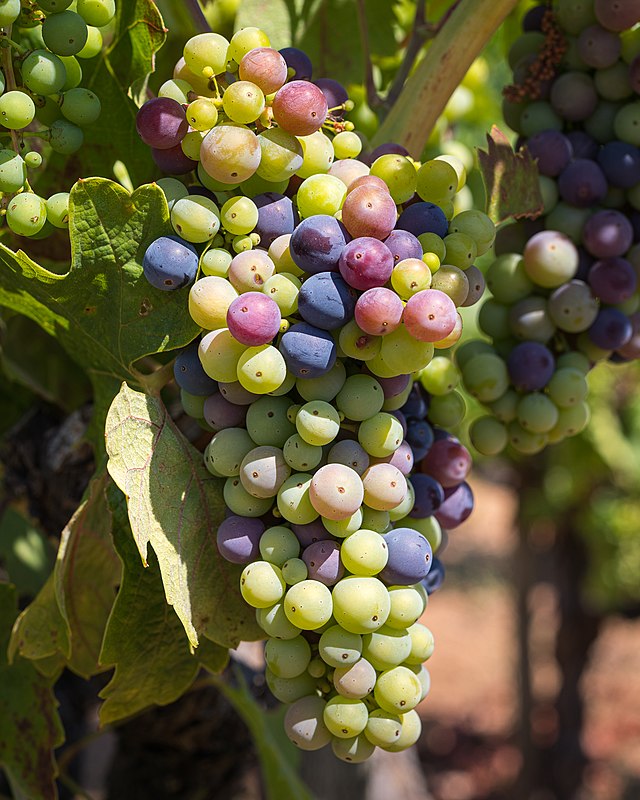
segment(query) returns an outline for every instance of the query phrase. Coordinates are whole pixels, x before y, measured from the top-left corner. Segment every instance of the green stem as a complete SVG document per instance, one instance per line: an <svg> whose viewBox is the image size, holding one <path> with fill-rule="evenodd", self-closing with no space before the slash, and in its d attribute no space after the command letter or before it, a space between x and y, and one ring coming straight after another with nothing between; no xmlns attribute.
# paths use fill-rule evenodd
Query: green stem
<svg viewBox="0 0 640 800"><path fill-rule="evenodd" d="M11 47L2 47L1 62L5 77L6 87L7 91L15 90L17 86L14 73ZM20 154L22 148L20 146L21 140L17 131L11 130L10 132L13 148L16 153ZM2 32L2 38L10 41L12 26L10 25Z"/></svg>
<svg viewBox="0 0 640 800"><path fill-rule="evenodd" d="M372 140L372 146L391 141L404 145L413 158L419 158L437 120L454 90L459 84L474 60L506 17L517 5L518 0L461 0L432 43L425 56L405 85L397 101Z"/></svg>

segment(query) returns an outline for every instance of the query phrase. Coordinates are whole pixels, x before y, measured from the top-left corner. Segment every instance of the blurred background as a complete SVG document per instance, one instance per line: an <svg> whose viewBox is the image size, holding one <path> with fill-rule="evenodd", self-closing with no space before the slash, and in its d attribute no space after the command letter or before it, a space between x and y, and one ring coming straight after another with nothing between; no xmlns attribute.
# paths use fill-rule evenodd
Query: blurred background
<svg viewBox="0 0 640 800"><path fill-rule="evenodd" d="M443 558L447 572L446 584L431 599L423 621L435 633L436 651L429 664L432 690L419 709L423 720L423 737L411 752L390 756L378 752L368 765L349 767L320 752L300 759L302 774L318 800L360 797L365 800L631 800L640 798L640 402L637 366L599 366L589 375L593 418L585 432L537 456L517 459L477 457L472 482L477 508L469 521L451 533ZM86 684L69 675L60 682L60 696L72 744L61 757L88 793L62 792L66 797L257 800L263 793L255 742L226 700L210 689L192 692L174 705L149 712L74 749L72 728L93 719L102 677ZM41 527L28 517L19 493L36 495L52 529L61 530L81 493L90 454L67 446L82 429L88 382L49 339L46 368L41 362L42 336L29 321L3 313L0 360L4 378L0 392L4 482L15 490L0 519L0 558L35 594L53 556ZM384 93L399 72L417 11L412 0L211 0L201 5L209 25L226 35L247 24L264 26L275 48L293 44L309 52L317 76L335 78L345 84L356 106L349 116L364 137L373 137L385 108L372 108L367 95L364 50L370 50L374 85ZM501 87L509 82L507 51L518 34L520 17L533 3L521 2L455 91L427 146L426 157L447 151L462 158L471 172L465 201L482 208L483 190L473 154L494 122L506 130L501 117ZM170 76L185 40L198 31L197 0L156 0L170 34L149 85L151 92ZM247 645L238 652L261 704L260 647ZM426 3L427 21L437 23L452 4L444 0ZM468 334L475 328L473 307L464 322ZM367 48L362 46L362 10L366 18ZM263 735L276 737L279 720ZM48 452L39 449L44 429ZM468 398L469 422L476 411Z"/></svg>

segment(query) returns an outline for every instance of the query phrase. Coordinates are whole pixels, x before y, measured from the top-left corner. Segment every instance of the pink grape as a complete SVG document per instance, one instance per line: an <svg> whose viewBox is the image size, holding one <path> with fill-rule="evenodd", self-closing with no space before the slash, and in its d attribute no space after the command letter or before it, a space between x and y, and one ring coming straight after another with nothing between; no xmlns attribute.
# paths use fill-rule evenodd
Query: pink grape
<svg viewBox="0 0 640 800"><path fill-rule="evenodd" d="M314 509L322 516L335 521L347 519L355 513L361 506L364 492L361 478L355 470L343 464L333 463L324 466L317 470L312 479L309 496Z"/></svg>
<svg viewBox="0 0 640 800"><path fill-rule="evenodd" d="M404 305L396 293L383 287L375 287L364 292L359 298L355 307L355 320L359 327L366 333L373 335L385 335L396 329L401 323L404 309Z"/></svg>
<svg viewBox="0 0 640 800"><path fill-rule="evenodd" d="M276 92L272 105L273 117L277 124L288 132L298 136L304 136L309 135L320 129L326 119L328 111L328 105L324 94L318 87L307 81L293 81L286 84Z"/></svg>
<svg viewBox="0 0 640 800"><path fill-rule="evenodd" d="M386 188L384 190L369 184L365 184L357 187L348 193L342 208L342 221L349 233L354 237L371 237L382 240L388 237L395 225L397 217L396 204Z"/></svg>
<svg viewBox="0 0 640 800"><path fill-rule="evenodd" d="M452 437L436 440L421 463L421 471L436 479L445 489L458 485L465 480L471 468L472 462L469 452L459 441Z"/></svg>
<svg viewBox="0 0 640 800"><path fill-rule="evenodd" d="M268 47L258 47L248 52L242 59L239 66L239 76L241 80L252 82L260 88L265 95L275 92L283 86L287 79L287 65L285 59L278 51Z"/></svg>
<svg viewBox="0 0 640 800"><path fill-rule="evenodd" d="M411 336L419 341L428 342L437 342L448 336L455 329L458 318L456 307L451 298L442 291L435 289L426 289L410 297L404 311L404 323Z"/></svg>
<svg viewBox="0 0 640 800"><path fill-rule="evenodd" d="M379 511L387 511L393 509L402 502L407 491L406 478L398 468L389 463L379 463L371 466L364 474L362 479L364 487L364 501L367 506Z"/></svg>
<svg viewBox="0 0 640 800"><path fill-rule="evenodd" d="M279 332L281 321L280 309L270 297L259 292L246 292L231 303L227 312L227 326L236 340L249 346L255 346L269 344Z"/></svg>
<svg viewBox="0 0 640 800"><path fill-rule="evenodd" d="M370 237L360 237L353 240L347 244L343 250L339 260L339 269L342 276L347 283L354 288L363 291L373 288L383 286L389 280L393 267L393 256L391 252L380 240Z"/></svg>

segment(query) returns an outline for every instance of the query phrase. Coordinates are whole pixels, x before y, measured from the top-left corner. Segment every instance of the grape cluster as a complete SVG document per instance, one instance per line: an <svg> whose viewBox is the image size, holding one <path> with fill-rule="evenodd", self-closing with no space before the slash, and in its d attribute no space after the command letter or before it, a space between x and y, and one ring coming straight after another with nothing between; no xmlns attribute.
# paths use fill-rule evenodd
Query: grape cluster
<svg viewBox="0 0 640 800"><path fill-rule="evenodd" d="M361 139L341 121L349 102L345 88L328 79L313 81L309 58L298 49L272 50L262 30L244 28L228 42L216 33L190 39L173 77L140 111L137 128L162 168L175 175L157 181L166 196L174 233L151 242L143 258L144 275L157 290L172 291L189 285L189 312L204 334L176 357L175 373L185 411L213 433L204 455L206 467L223 481L227 515L216 535L221 556L243 567L240 590L268 640L265 651L267 683L275 697L290 705L284 723L291 740L305 750L330 744L338 757L354 763L368 758L376 746L395 751L410 746L420 734L420 720L414 709L429 690L429 674L422 664L433 652L433 636L418 620L445 573L434 553L441 551L445 529L459 525L473 510L473 494L465 480L472 464L468 450L448 431L466 414L456 366L441 352L459 340L462 328L458 307L478 301L485 284L473 261L492 246L495 230L489 218L475 210L455 213L455 197L465 184L464 166L453 156L415 163L395 144L361 156Z"/></svg>
<svg viewBox="0 0 640 800"><path fill-rule="evenodd" d="M640 268L640 38L640 2L636 0L558 0L552 5L537 5L524 16L524 34L515 42L509 56L515 77L504 104L505 118L537 161L545 213L539 220L513 224L499 231L496 241L496 259L485 275L492 296L481 308L478 323L493 343L469 343L459 350L458 361L467 389L492 411L475 422L469 433L478 451L493 455L509 444L518 452L530 454L583 430L589 419L587 373L595 362L607 359L617 363L640 358L640 294L637 287Z"/></svg>
<svg viewBox="0 0 640 800"><path fill-rule="evenodd" d="M44 238L56 228L68 228L68 192L58 193L46 200L31 190L27 170L40 168L44 160L40 149L29 149L28 143L31 138L38 138L54 152L66 155L76 152L83 144L83 128L95 122L101 113L101 102L93 91L81 87L82 69L79 59L93 58L101 51L103 41L100 29L111 22L115 14L115 0L78 0L72 4L72 0L1 0L0 5L0 52L2 56L0 78L0 126L7 141L0 150L0 192L2 196L2 212L10 229L20 236Z"/></svg>

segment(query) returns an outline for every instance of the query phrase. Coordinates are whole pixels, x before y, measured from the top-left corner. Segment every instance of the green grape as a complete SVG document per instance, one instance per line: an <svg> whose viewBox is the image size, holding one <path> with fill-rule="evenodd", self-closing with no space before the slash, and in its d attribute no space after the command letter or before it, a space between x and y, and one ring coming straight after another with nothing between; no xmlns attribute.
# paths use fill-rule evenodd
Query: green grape
<svg viewBox="0 0 640 800"><path fill-rule="evenodd" d="M261 345L263 346L248 347L239 358L237 369L237 377L245 389L257 394L267 394L277 390L285 380L287 372L284 358L278 349L271 345Z"/></svg>
<svg viewBox="0 0 640 800"><path fill-rule="evenodd" d="M410 381L402 392L395 396L386 399L383 405L383 411L392 411L399 410L407 401L413 385L413 381Z"/></svg>
<svg viewBox="0 0 640 800"><path fill-rule="evenodd" d="M287 412L291 402L287 397L271 397L265 396L252 403L247 411L246 424L247 430L257 445L272 445L278 447L283 447L288 438L296 432L294 425L287 419Z"/></svg>
<svg viewBox="0 0 640 800"><path fill-rule="evenodd" d="M325 663L332 667L340 667L354 664L360 659L362 652L362 636L347 631L338 625L333 625L322 633L318 646L319 655Z"/></svg>
<svg viewBox="0 0 640 800"><path fill-rule="evenodd" d="M420 736L422 724L419 715L414 709L400 715L401 723L401 728L400 735L393 744L382 747L389 752L399 752L408 748L415 744L418 740Z"/></svg>
<svg viewBox="0 0 640 800"><path fill-rule="evenodd" d="M201 97L188 104L186 111L187 120L191 127L198 131L208 131L216 125L218 118L218 110L212 99ZM181 87L183 83L187 94L193 89L184 81L180 81ZM187 102L186 97L184 101L178 102Z"/></svg>
<svg viewBox="0 0 640 800"><path fill-rule="evenodd" d="M87 42L88 36L87 22L78 14L69 10L50 15L42 22L42 36L46 47L58 56L73 56L80 52Z"/></svg>
<svg viewBox="0 0 640 800"><path fill-rule="evenodd" d="M515 420L517 412L517 406L520 397L514 389L509 389L495 401L489 403L489 407L497 419L503 423L507 423Z"/></svg>
<svg viewBox="0 0 640 800"><path fill-rule="evenodd" d="M472 424L470 428L469 434L472 445L483 455L492 456L499 454L506 446L508 442L508 437L505 425L497 419L489 416L484 416L476 419Z"/></svg>
<svg viewBox="0 0 640 800"><path fill-rule="evenodd" d="M510 334L509 315L509 307L497 302L492 298L488 298L480 308L478 316L478 323L481 330L493 339L504 339L508 338Z"/></svg>
<svg viewBox="0 0 640 800"><path fill-rule="evenodd" d="M374 509L364 506L363 509L363 513L362 528L375 531L378 533L386 533L390 528L390 517L388 511Z"/></svg>
<svg viewBox="0 0 640 800"><path fill-rule="evenodd" d="M19 90L14 90L5 93L0 98L0 123L5 127L14 130L22 129L28 126L33 120L35 116L35 105L30 96Z"/></svg>
<svg viewBox="0 0 640 800"><path fill-rule="evenodd" d="M569 368L577 370L586 376L592 367L587 356L582 353L576 351L572 351L558 356L556 364L558 371L562 369Z"/></svg>
<svg viewBox="0 0 640 800"><path fill-rule="evenodd" d="M296 381L296 388L301 397L306 401L319 400L329 402L335 398L342 389L345 384L346 378L346 371L342 361L337 360L335 365L325 374L316 378L298 378Z"/></svg>
<svg viewBox="0 0 640 800"><path fill-rule="evenodd" d="M273 128L261 132L258 136L261 152L261 162L255 174L267 181L276 182L287 180L300 168L303 162L303 152L301 144L296 137L280 128Z"/></svg>
<svg viewBox="0 0 640 800"><path fill-rule="evenodd" d="M303 749L316 749L325 745L330 739L330 734L322 721L322 709L325 703L314 694L316 687L316 681L306 672L292 679L277 678L267 667L265 674L267 686L276 699L283 703L294 704L287 711L287 716L299 701L317 701L322 704L318 719L312 723L311 744L318 742L321 730L325 730L326 740L322 739L322 744L317 744L317 748L310 746L306 748L297 740L293 739L296 744ZM287 729L287 734L291 738L291 732Z"/></svg>
<svg viewBox="0 0 640 800"><path fill-rule="evenodd" d="M412 639L407 629L394 629L386 625L376 631L363 637L363 655L377 670L382 671L390 669L403 663L410 656L412 647Z"/></svg>
<svg viewBox="0 0 640 800"><path fill-rule="evenodd" d="M39 168L42 164L43 161L42 156L39 152L35 151L30 151L25 154L24 159L25 163L28 168Z"/></svg>
<svg viewBox="0 0 640 800"><path fill-rule="evenodd" d="M226 428L215 434L206 448L204 456L205 464L213 466L219 474L227 477L239 475L242 462L246 455L253 450L255 446L247 431L242 428Z"/></svg>
<svg viewBox="0 0 640 800"><path fill-rule="evenodd" d="M215 380L227 383L237 379L237 369L239 360L245 350L245 346L236 341L228 329L223 328L209 332L203 337L199 346L199 355L204 371ZM190 312L193 318L193 315L190 302Z"/></svg>
<svg viewBox="0 0 640 800"><path fill-rule="evenodd" d="M382 337L374 336L367 334L359 328L355 321L352 320L340 329L338 340L339 346L346 356L362 361L370 361L379 355L382 341Z"/></svg>
<svg viewBox="0 0 640 800"><path fill-rule="evenodd" d="M4 149L0 151L0 192L11 194L18 192L23 187L27 177L24 159L12 150Z"/></svg>
<svg viewBox="0 0 640 800"><path fill-rule="evenodd" d="M296 433L287 439L284 445L283 450L285 460L294 470L303 472L311 470L320 464L323 456L323 452L322 447L309 444Z"/></svg>
<svg viewBox="0 0 640 800"><path fill-rule="evenodd" d="M568 436L573 436L578 434L588 425L591 413L589 405L585 402L582 402L567 408L560 408L557 425L549 432L549 436L553 441L557 441Z"/></svg>
<svg viewBox="0 0 640 800"><path fill-rule="evenodd" d="M69 227L69 204L70 194L66 192L61 192L55 194L48 198L46 202L47 214L47 219L54 227L64 229Z"/></svg>
<svg viewBox="0 0 640 800"><path fill-rule="evenodd" d="M566 32L575 36L579 34L585 28L597 22L594 11L594 3L583 0L558 0L555 13L562 27Z"/></svg>
<svg viewBox="0 0 640 800"><path fill-rule="evenodd" d="M534 101L525 108L522 113L520 125L520 132L527 137L530 137L545 130L551 129L561 131L563 124L562 120L548 102L544 101Z"/></svg>
<svg viewBox="0 0 640 800"><path fill-rule="evenodd" d="M260 88L251 82L242 80L232 83L225 91L223 97L223 108L229 119L237 123L244 124L255 122L262 113L265 107L265 98Z"/></svg>
<svg viewBox="0 0 640 800"><path fill-rule="evenodd" d="M49 127L57 120L61 119L62 115L58 104L53 98L40 96L36 98L36 119L43 125Z"/></svg>
<svg viewBox="0 0 640 800"><path fill-rule="evenodd" d="M534 287L525 270L523 258L519 254L510 253L499 256L489 267L486 274L486 282L496 301L503 304L511 304L528 297L533 293Z"/></svg>
<svg viewBox="0 0 640 800"><path fill-rule="evenodd" d="M358 430L358 440L368 454L378 458L382 458L392 455L403 441L403 429L398 419L394 415L384 412L379 412L361 423Z"/></svg>
<svg viewBox="0 0 640 800"><path fill-rule="evenodd" d="M369 366L370 370L381 377L393 377L397 375L417 372L424 368L432 359L435 350L431 343L418 341L411 336L403 324L382 339L379 360L373 359ZM381 374L384 369L386 375Z"/></svg>
<svg viewBox="0 0 640 800"><path fill-rule="evenodd" d="M550 399L560 408L569 408L583 402L586 398L588 394L588 384L583 372L578 369L568 367L564 367L556 370L547 387L547 389Z"/></svg>
<svg viewBox="0 0 640 800"><path fill-rule="evenodd" d="M547 438L545 434L530 432L525 430L518 422L514 420L508 424L507 430L509 438L509 442L515 451L528 455L532 455L543 450L547 443Z"/></svg>
<svg viewBox="0 0 640 800"><path fill-rule="evenodd" d="M405 156L393 154L381 155L371 166L370 174L382 179L386 183L390 194L396 204L400 204L409 200L414 194L416 190L417 180L416 170L412 162Z"/></svg>
<svg viewBox="0 0 640 800"><path fill-rule="evenodd" d="M403 714L413 709L420 702L422 687L416 675L409 668L402 666L397 666L380 674L376 683L374 694L376 700L381 709L389 712Z"/></svg>
<svg viewBox="0 0 640 800"><path fill-rule="evenodd" d="M0 27L9 27L17 20L21 12L21 4L20 0L5 0L0 5Z"/></svg>
<svg viewBox="0 0 640 800"><path fill-rule="evenodd" d="M363 516L362 509L358 508L352 515L344 519L338 520L334 520L326 517L322 517L322 521L324 526L330 533L338 538L345 539L361 529Z"/></svg>
<svg viewBox="0 0 640 800"><path fill-rule="evenodd" d="M76 55L78 58L89 59L94 57L101 52L103 45L103 39L101 31L96 27L89 25L87 41L83 47Z"/></svg>
<svg viewBox="0 0 640 800"><path fill-rule="evenodd" d="M391 276L391 283L393 288L402 300L407 300L416 293L430 288L432 284L432 273L430 269L423 260L415 258L409 258L399 261L394 267Z"/></svg>
<svg viewBox="0 0 640 800"><path fill-rule="evenodd" d="M223 278L227 277L230 265L232 260L232 256L227 250L220 248L211 248L204 253L200 261L200 267L204 276L215 276Z"/></svg>
<svg viewBox="0 0 640 800"><path fill-rule="evenodd" d="M198 179L203 186L214 193L232 191L238 188L238 184L224 183L213 178L207 174L200 162L196 169Z"/></svg>
<svg viewBox="0 0 640 800"><path fill-rule="evenodd" d="M458 366L463 371L469 362L478 355L485 353L495 354L494 350L488 342L479 339L469 341L457 348L455 352L455 359Z"/></svg>
<svg viewBox="0 0 640 800"><path fill-rule="evenodd" d="M195 195L190 195L175 202L171 211L171 223L175 231L184 239L193 243L201 243L211 240L220 228L220 213L215 203L207 197Z"/></svg>
<svg viewBox="0 0 640 800"><path fill-rule="evenodd" d="M421 697L421 701L427 697L430 691L431 685L431 680L430 673L424 665L420 664L421 665L410 665L409 667L414 673L417 676L422 688Z"/></svg>
<svg viewBox="0 0 640 800"><path fill-rule="evenodd" d="M308 575L308 569L306 564L301 558L290 558L281 566L283 577L288 585L293 585L307 579Z"/></svg>
<svg viewBox="0 0 640 800"><path fill-rule="evenodd" d="M335 136L332 143L336 158L341 159L355 159L360 153L362 149L362 142L359 136L354 132L346 131L342 131Z"/></svg>
<svg viewBox="0 0 640 800"><path fill-rule="evenodd" d="M196 419L200 419L204 417L204 405L205 397L191 394L182 389L181 388L180 396L182 407L187 415Z"/></svg>
<svg viewBox="0 0 640 800"><path fill-rule="evenodd" d="M313 175L328 172L334 160L334 147L332 142L321 129L309 135L296 137L301 146L303 159L302 163L297 169L295 174L302 178L307 178Z"/></svg>
<svg viewBox="0 0 640 800"><path fill-rule="evenodd" d="M242 182L239 188L245 195L252 198L260 194L271 192L282 194L286 191L288 184L288 179L276 182L267 181L260 177L256 172Z"/></svg>
<svg viewBox="0 0 640 800"><path fill-rule="evenodd" d="M414 624L420 618L426 607L426 605L420 592L411 586L392 586L388 588L390 600L390 610L385 628L393 629L404 633L405 629Z"/></svg>
<svg viewBox="0 0 640 800"><path fill-rule="evenodd" d="M233 514L251 517L257 517L262 516L270 511L272 506L272 498L257 498L249 494L244 488L238 477L229 477L224 484L223 493L223 497L227 506Z"/></svg>
<svg viewBox="0 0 640 800"><path fill-rule="evenodd" d="M423 163L417 173L417 183L416 190L422 200L436 203L452 201L458 189L458 175L452 165L443 159L435 159Z"/></svg>
<svg viewBox="0 0 640 800"><path fill-rule="evenodd" d="M210 32L196 35L188 40L185 44L183 54L187 67L198 77L202 76L204 71L210 68L215 76L225 71L228 58L227 52L229 48L229 41L219 34Z"/></svg>
<svg viewBox="0 0 640 800"><path fill-rule="evenodd" d="M399 740L402 728L402 721L399 715L377 708L371 712L364 732L365 736L373 745L385 748L390 747Z"/></svg>
<svg viewBox="0 0 640 800"><path fill-rule="evenodd" d="M456 366L449 358L442 356L437 356L420 372L420 381L422 385L429 394L435 396L445 395L457 387L460 381L460 374Z"/></svg>
<svg viewBox="0 0 640 800"><path fill-rule="evenodd" d="M7 208L6 220L9 227L14 233L23 236L33 236L41 231L46 221L46 203L44 199L31 192L24 192L12 198Z"/></svg>
<svg viewBox="0 0 640 800"><path fill-rule="evenodd" d="M444 238L444 242L446 249L446 254L445 259L447 265L452 265L464 270L473 265L478 253L475 241L468 235L464 233L451 233Z"/></svg>
<svg viewBox="0 0 640 800"><path fill-rule="evenodd" d="M238 235L233 238L232 243L232 248L236 254L243 253L252 250L254 246L254 242L250 235Z"/></svg>
<svg viewBox="0 0 640 800"><path fill-rule="evenodd" d="M256 609L256 620L259 626L264 630L267 635L276 639L292 639L299 635L299 629L290 622L286 616L282 602L278 602L273 605L265 608ZM286 579L283 567L282 576Z"/></svg>
<svg viewBox="0 0 640 800"><path fill-rule="evenodd" d="M298 210L303 218L318 214L335 215L341 208L346 196L347 186L335 176L320 174L311 176L303 181L298 190L297 196Z"/></svg>
<svg viewBox="0 0 640 800"><path fill-rule="evenodd" d="M189 313L196 325L213 332L218 332L219 329L225 329L227 311L232 302L237 298L238 294L231 284L223 278L212 276L206 276L196 281L190 289L188 305ZM233 364L233 374L230 368L222 367L223 371L231 375L226 382L236 381L237 360L245 347L231 337L234 343L232 347L237 355ZM227 342L230 335L224 336L216 347L222 348ZM208 343L213 341L210 336ZM201 357L204 352L201 348ZM211 366L215 369L213 362Z"/></svg>
<svg viewBox="0 0 640 800"><path fill-rule="evenodd" d="M389 594L384 584L376 578L372 577L349 576L342 579L333 587L333 613L338 624L351 633L366 634L378 629L385 623L389 614L390 606Z"/></svg>
<svg viewBox="0 0 640 800"><path fill-rule="evenodd" d="M322 583L312 580L304 580L290 587L286 593L284 601L285 612L289 620L303 630L316 630L324 625L331 619L332 611L332 595L330 590Z"/></svg>
<svg viewBox="0 0 640 800"><path fill-rule="evenodd" d="M258 210L254 202L247 197L241 196L231 198L224 203L220 211L221 225L229 232L235 235L248 234L254 229L258 221Z"/></svg>
<svg viewBox="0 0 640 800"><path fill-rule="evenodd" d="M412 510L415 504L415 493L412 485L407 482L405 494L402 500L395 506L389 509L390 520L394 522L407 516Z"/></svg>
<svg viewBox="0 0 640 800"><path fill-rule="evenodd" d="M422 534L429 542L434 553L438 550L442 542L442 532L441 527L435 517L417 518L412 518L406 517L397 527L408 527L416 530Z"/></svg>
<svg viewBox="0 0 640 800"><path fill-rule="evenodd" d="M376 670L367 659L363 658L352 665L337 667L334 672L333 679L333 683L336 690L342 697L358 700L364 698L372 692L376 681Z"/></svg>
<svg viewBox="0 0 640 800"><path fill-rule="evenodd" d="M60 104L63 115L71 122L77 125L82 126L90 125L97 120L101 112L101 104L99 99L91 90L80 88L74 88L64 93L61 98Z"/></svg>
<svg viewBox="0 0 640 800"><path fill-rule="evenodd" d="M451 221L449 227L449 233L466 233L476 244L478 256L482 255L488 251L494 242L496 230L493 222L487 215L480 211L474 209L470 209L457 214Z"/></svg>
<svg viewBox="0 0 640 800"><path fill-rule="evenodd" d="M50 95L59 92L65 84L67 76L64 64L59 57L46 50L35 50L27 56L22 65L21 72L24 83L33 93L44 95Z"/></svg>
<svg viewBox="0 0 640 800"><path fill-rule="evenodd" d="M352 738L333 738L331 744L334 755L341 760L350 763L358 764L364 762L372 755L375 750L375 746L362 734Z"/></svg>
<svg viewBox="0 0 640 800"><path fill-rule="evenodd" d="M244 568L240 581L240 591L245 601L254 608L270 608L281 599L286 589L279 567L264 561L255 561Z"/></svg>
<svg viewBox="0 0 640 800"><path fill-rule="evenodd" d="M235 32L230 42L227 58L239 64L244 56L251 50L261 47L270 47L270 41L268 35L263 31L256 27L246 27Z"/></svg>
<svg viewBox="0 0 640 800"><path fill-rule="evenodd" d="M294 389L296 381L295 374L288 372L286 372L285 378L280 386L276 389L268 393L273 396L287 395Z"/></svg>
<svg viewBox="0 0 640 800"><path fill-rule="evenodd" d="M309 495L312 477L307 473L297 473L290 476L282 485L277 496L277 507L283 518L289 522L296 524L308 524L318 517L318 513L313 506Z"/></svg>
<svg viewBox="0 0 640 800"><path fill-rule="evenodd" d="M66 79L61 89L62 92L66 92L79 86L82 81L83 75L82 67L80 65L76 57L72 56L66 57L61 55L60 59L65 67Z"/></svg>
<svg viewBox="0 0 640 800"><path fill-rule="evenodd" d="M98 28L106 26L115 17L116 9L115 0L77 0L77 10L87 24Z"/></svg>
<svg viewBox="0 0 640 800"><path fill-rule="evenodd" d="M408 628L411 646L410 653L405 660L406 664L411 665L420 665L429 659L433 653L435 645L433 633L425 626L419 623L415 623Z"/></svg>
<svg viewBox="0 0 640 800"><path fill-rule="evenodd" d="M462 144L451 140L442 144L443 149L448 148L450 152L445 152L435 157L435 161L443 161L450 165L456 173L457 179L457 192L460 192L466 184L467 174L467 169L472 169L474 164L474 158L472 152Z"/></svg>
<svg viewBox="0 0 640 800"><path fill-rule="evenodd" d="M439 290L443 292L449 296L457 307L461 306L464 302L469 293L469 281L464 271L458 267L446 264L441 267L433 276L431 288Z"/></svg>
<svg viewBox="0 0 640 800"><path fill-rule="evenodd" d="M295 638L282 640L272 639L267 642L265 649L265 660L268 667L275 676L281 678L294 678L306 671L311 659L311 650L308 642L303 636L299 635Z"/></svg>
<svg viewBox="0 0 640 800"><path fill-rule="evenodd" d="M356 531L343 542L340 552L342 562L347 570L355 575L371 577L379 573L386 565L388 558L388 550L385 542L380 534L371 530L361 529Z"/></svg>
<svg viewBox="0 0 640 800"><path fill-rule="evenodd" d="M428 232L420 235L418 238L421 245L425 253L434 253L441 262L445 257L446 251L446 247L442 238L436 234Z"/></svg>
<svg viewBox="0 0 640 800"><path fill-rule="evenodd" d="M300 551L300 544L292 530L284 526L274 526L265 530L260 539L259 546L261 555L264 560L282 567L284 563L290 559L297 559Z"/></svg>
<svg viewBox="0 0 640 800"><path fill-rule="evenodd" d="M335 399L337 408L346 418L356 421L362 421L380 412L384 402L384 394L378 381L370 375L353 375L347 378Z"/></svg>
<svg viewBox="0 0 640 800"><path fill-rule="evenodd" d="M351 738L358 735L365 729L368 718L368 710L366 704L360 700L337 696L330 699L324 708L323 719L330 732L338 738Z"/></svg>
<svg viewBox="0 0 640 800"><path fill-rule="evenodd" d="M510 329L513 335L520 339L538 341L544 343L553 337L556 331L556 327L550 314L550 306L545 298L533 295L520 301L511 307L509 314ZM589 288L585 286L586 292L590 294Z"/></svg>
<svg viewBox="0 0 640 800"><path fill-rule="evenodd" d="M230 184L226 188L237 185L251 177L259 166L261 158L261 151L258 139L254 132L244 126L228 123L217 125L208 132L203 141L200 154L202 170L198 170L199 178L204 185L211 187L204 178L205 174L216 181L223 184Z"/></svg>
<svg viewBox="0 0 640 800"><path fill-rule="evenodd" d="M466 413L466 404L463 396L458 391L453 391L446 395L442 396L434 396L431 398L429 411L429 421L434 424L447 429L454 428L461 424Z"/></svg>
<svg viewBox="0 0 640 800"><path fill-rule="evenodd" d="M45 13L58 13L67 9L73 2L73 0L38 0L38 5Z"/></svg>
<svg viewBox="0 0 640 800"><path fill-rule="evenodd" d="M545 433L553 429L558 421L559 415L558 409L552 401L546 395L534 392L523 396L518 405L517 410L517 418L522 428L528 431L536 433Z"/></svg>
<svg viewBox="0 0 640 800"><path fill-rule="evenodd" d="M56 152L65 155L69 155L75 152L81 148L84 141L84 136L83 131L79 127L65 119L57 119L50 126L50 136L49 141L52 149Z"/></svg>
<svg viewBox="0 0 640 800"><path fill-rule="evenodd" d="M334 440L340 428L340 417L334 407L325 401L315 400L303 405L296 417L295 421L297 432L307 443L318 446L322 446L328 444Z"/></svg>

